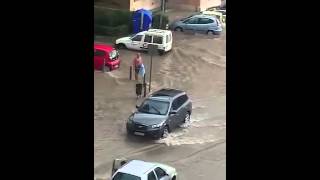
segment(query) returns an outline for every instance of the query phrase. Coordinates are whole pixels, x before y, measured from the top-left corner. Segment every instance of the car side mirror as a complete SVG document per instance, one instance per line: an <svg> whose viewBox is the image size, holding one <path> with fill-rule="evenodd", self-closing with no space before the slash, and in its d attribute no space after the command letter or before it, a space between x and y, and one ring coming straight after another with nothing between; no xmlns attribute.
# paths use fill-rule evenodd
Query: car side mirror
<svg viewBox="0 0 320 180"><path fill-rule="evenodd" d="M177 111L175 110L171 110L169 114L172 115L177 114Z"/></svg>
<svg viewBox="0 0 320 180"><path fill-rule="evenodd" d="M136 106L137 110L139 107L137 104Z"/></svg>

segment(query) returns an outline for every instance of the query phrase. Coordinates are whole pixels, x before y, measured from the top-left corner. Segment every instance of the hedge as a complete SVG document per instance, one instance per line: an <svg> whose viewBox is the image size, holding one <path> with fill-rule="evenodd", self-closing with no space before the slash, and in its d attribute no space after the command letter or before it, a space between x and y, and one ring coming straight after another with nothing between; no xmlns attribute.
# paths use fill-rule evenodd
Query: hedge
<svg viewBox="0 0 320 180"><path fill-rule="evenodd" d="M119 34L120 32L120 34L124 32L129 33L127 32L131 33L133 29L132 20L132 12L125 10L119 10L103 8L99 7L95 7L94 10L94 20L95 32L103 33L107 31L112 32ZM109 34L112 35L114 34Z"/></svg>
<svg viewBox="0 0 320 180"><path fill-rule="evenodd" d="M161 29L166 29L166 24L169 24L169 19L167 15L163 14L162 17L162 23L160 28L160 18L161 14L155 14L153 15L152 24L152 28Z"/></svg>
<svg viewBox="0 0 320 180"><path fill-rule="evenodd" d="M111 26L95 25L94 28L94 34L99 35L107 35L111 36L118 35L124 35L128 34L128 26L126 25L114 26L116 27Z"/></svg>

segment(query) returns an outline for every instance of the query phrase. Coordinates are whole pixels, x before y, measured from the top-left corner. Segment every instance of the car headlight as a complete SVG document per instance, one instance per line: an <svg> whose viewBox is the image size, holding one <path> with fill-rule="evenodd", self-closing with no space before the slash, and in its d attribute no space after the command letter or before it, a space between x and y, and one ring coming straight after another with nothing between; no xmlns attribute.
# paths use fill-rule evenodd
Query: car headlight
<svg viewBox="0 0 320 180"><path fill-rule="evenodd" d="M162 124L155 124L157 125L153 125L150 127L154 128L158 128L162 126Z"/></svg>
<svg viewBox="0 0 320 180"><path fill-rule="evenodd" d="M129 117L127 122L131 124L133 123L133 117L131 116Z"/></svg>

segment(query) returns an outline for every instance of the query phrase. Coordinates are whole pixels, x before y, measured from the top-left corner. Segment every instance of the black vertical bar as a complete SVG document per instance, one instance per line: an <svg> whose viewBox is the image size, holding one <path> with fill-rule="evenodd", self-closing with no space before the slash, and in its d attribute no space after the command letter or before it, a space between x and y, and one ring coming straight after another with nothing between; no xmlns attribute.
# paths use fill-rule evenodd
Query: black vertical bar
<svg viewBox="0 0 320 180"><path fill-rule="evenodd" d="M144 74L143 84L144 88L144 97L146 97L146 90L147 92L146 85L146 75Z"/></svg>
<svg viewBox="0 0 320 180"><path fill-rule="evenodd" d="M151 54L151 59L150 70L149 83L149 93L151 89L151 85L152 71L152 61L153 51Z"/></svg>
<svg viewBox="0 0 320 180"><path fill-rule="evenodd" d="M102 70L104 74L105 72L105 57L103 60L103 65Z"/></svg>
<svg viewBox="0 0 320 180"><path fill-rule="evenodd" d="M130 66L129 72L130 70L129 75L129 80L132 80L132 66Z"/></svg>

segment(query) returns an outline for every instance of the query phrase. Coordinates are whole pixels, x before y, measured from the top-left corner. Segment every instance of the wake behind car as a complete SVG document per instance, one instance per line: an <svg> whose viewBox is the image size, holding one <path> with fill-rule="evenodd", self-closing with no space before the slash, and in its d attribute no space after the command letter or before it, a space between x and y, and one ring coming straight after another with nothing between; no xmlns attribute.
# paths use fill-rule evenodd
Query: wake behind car
<svg viewBox="0 0 320 180"><path fill-rule="evenodd" d="M121 49L122 48L126 48L134 50L138 50L147 51L148 49L148 45L151 44L157 45L159 53L162 54L171 50L172 48L172 32L168 30L154 29L150 29L147 31L143 31L136 34L132 36L124 37L116 40L115 44L117 48Z"/></svg>
<svg viewBox="0 0 320 180"><path fill-rule="evenodd" d="M110 71L111 71L120 67L120 60L118 51L111 46L112 45L94 43L94 68L97 70L101 70L103 67L103 65L108 67Z"/></svg>
<svg viewBox="0 0 320 180"><path fill-rule="evenodd" d="M162 89L155 92L148 97L142 102L141 107L137 106L137 111L130 115L126 125L128 134L132 134L142 136L150 136L156 138L163 138L167 137L169 133L180 125L184 123L189 123L192 110L192 104L187 95L186 92L180 90L174 89Z"/></svg>
<svg viewBox="0 0 320 180"><path fill-rule="evenodd" d="M127 160L123 160L119 161L115 160L113 165L112 174L112 180L176 180L177 174L176 169L170 166L164 164L153 162L147 162L139 160L133 160L129 161Z"/></svg>

